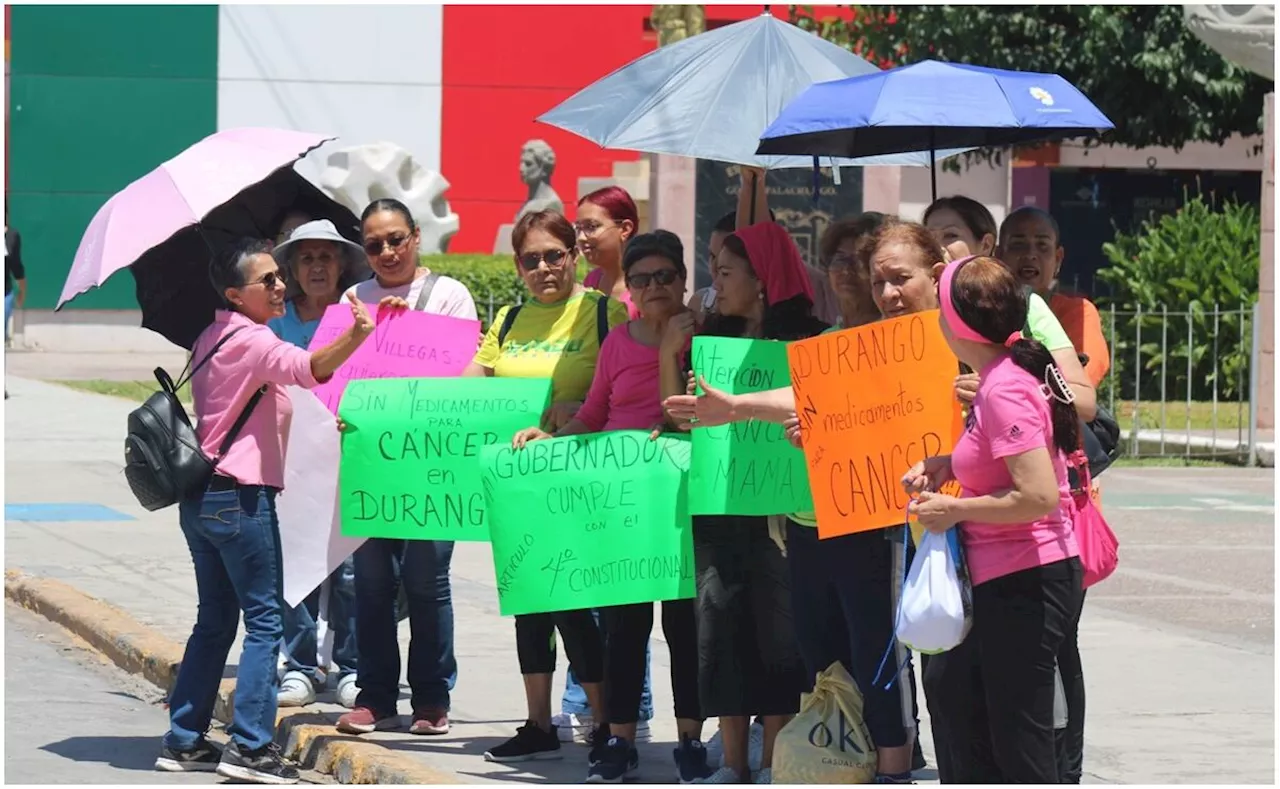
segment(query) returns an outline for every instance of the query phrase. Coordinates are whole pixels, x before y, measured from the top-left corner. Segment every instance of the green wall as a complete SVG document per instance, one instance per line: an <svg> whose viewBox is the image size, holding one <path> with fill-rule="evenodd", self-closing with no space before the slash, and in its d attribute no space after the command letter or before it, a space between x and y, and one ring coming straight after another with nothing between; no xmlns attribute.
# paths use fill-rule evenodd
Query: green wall
<svg viewBox="0 0 1280 789"><path fill-rule="evenodd" d="M11 10L11 34L8 201L9 224L21 232L29 287L27 307L46 310L55 306L83 233L95 213L111 195L193 143L217 130L217 6L15 6ZM72 301L72 308L136 309L134 280L127 272L119 272L105 285Z"/></svg>

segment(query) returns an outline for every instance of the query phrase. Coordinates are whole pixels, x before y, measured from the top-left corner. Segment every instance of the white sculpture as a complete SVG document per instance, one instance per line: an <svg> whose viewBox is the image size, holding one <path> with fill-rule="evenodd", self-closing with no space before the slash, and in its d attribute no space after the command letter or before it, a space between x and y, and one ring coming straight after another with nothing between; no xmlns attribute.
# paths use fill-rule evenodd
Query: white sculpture
<svg viewBox="0 0 1280 789"><path fill-rule="evenodd" d="M331 197L344 205L359 216L370 202L384 198L398 199L408 207L421 231L420 251L424 253L446 252L449 239L459 230L459 217L451 212L444 195L450 184L440 173L429 170L413 160L410 152L392 143L381 142L340 149L329 154L319 178L321 188Z"/></svg>

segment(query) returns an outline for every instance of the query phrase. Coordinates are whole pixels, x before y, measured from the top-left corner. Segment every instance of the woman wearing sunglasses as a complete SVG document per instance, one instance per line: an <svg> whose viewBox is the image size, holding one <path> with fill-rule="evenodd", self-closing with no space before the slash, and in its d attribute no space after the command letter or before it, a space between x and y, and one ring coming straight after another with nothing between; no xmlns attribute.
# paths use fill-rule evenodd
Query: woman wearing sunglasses
<svg viewBox="0 0 1280 789"><path fill-rule="evenodd" d="M362 302L348 294L354 324L328 345L311 352L276 337L266 324L284 314L286 286L268 241L244 239L213 263L209 272L223 306L192 347L192 358L199 361L190 381L201 447L206 455L221 459L205 490L179 503L179 522L193 559L199 604L197 618L169 697L170 725L154 767L167 772L212 771L242 781L276 784L297 783L298 771L283 761L274 743L277 702L276 668L282 633L280 536L275 504L284 483L284 453L292 409L285 385L313 388L330 377L354 353L373 330L374 322ZM242 615L246 631L238 667L229 743L220 751L206 739L226 661ZM397 306L391 298L382 307Z"/></svg>
<svg viewBox="0 0 1280 789"><path fill-rule="evenodd" d="M398 585L403 582L408 603L411 637L408 671L412 707L411 734L440 735L449 731L450 693L456 680L457 669L453 641L453 615L449 570L454 543L445 541L368 539L355 552L358 663L357 681L360 691L352 711L341 716L336 727L344 733L357 734L400 727L397 706L401 666L397 630L396 605ZM418 264L419 230L405 204L391 198L371 202L362 215L363 249L376 278L356 284L346 293L377 301L390 295L404 300L411 309L471 320L477 318L473 297L460 281L436 274Z"/></svg>
<svg viewBox="0 0 1280 789"><path fill-rule="evenodd" d="M543 415L542 428L554 431L575 415L591 384L603 340L612 328L627 323L626 309L620 302L577 284L575 228L558 212L541 211L523 215L511 232L516 268L531 296L522 304L500 308L465 376L550 378L552 407ZM551 690L556 661L555 633L558 629L571 665L580 680L597 720L603 714L604 640L590 610L515 616L517 655L524 681L528 716L514 737L484 753L488 761L507 762L560 758L560 740L551 716Z"/></svg>
<svg viewBox="0 0 1280 789"><path fill-rule="evenodd" d="M604 343L587 398L577 415L554 435L561 436L616 430L656 430L667 426L661 402L660 374L662 356L687 356L694 318L683 302L687 275L681 241L671 232L661 230L636 236L627 244L622 267L632 298L642 315L613 330ZM586 779L590 783L616 783L638 770L636 743L640 704L647 674L649 637L653 627L653 603L606 607L599 612L607 634L606 667L608 741L597 748ZM694 600L687 599L662 602L662 627L670 652L672 686L680 745L674 752L679 780L686 784L712 775L701 738L703 721L698 695L698 653ZM529 441L553 437L536 426L517 433L512 445L521 448Z"/></svg>

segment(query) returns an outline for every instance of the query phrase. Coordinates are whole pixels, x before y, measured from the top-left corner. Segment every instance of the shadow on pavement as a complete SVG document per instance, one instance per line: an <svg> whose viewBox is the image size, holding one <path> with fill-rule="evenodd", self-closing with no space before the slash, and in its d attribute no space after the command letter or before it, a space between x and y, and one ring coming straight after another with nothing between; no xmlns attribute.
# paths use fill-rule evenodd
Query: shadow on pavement
<svg viewBox="0 0 1280 789"><path fill-rule="evenodd" d="M42 746L42 750L76 762L90 762L107 764L114 768L127 770L152 771L160 748L160 734L153 736L123 736L119 737L101 736L72 737Z"/></svg>

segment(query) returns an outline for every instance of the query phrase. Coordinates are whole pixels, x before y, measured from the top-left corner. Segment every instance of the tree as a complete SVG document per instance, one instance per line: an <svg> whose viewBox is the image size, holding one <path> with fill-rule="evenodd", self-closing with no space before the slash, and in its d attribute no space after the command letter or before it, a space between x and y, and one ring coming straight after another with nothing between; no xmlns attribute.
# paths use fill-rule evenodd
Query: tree
<svg viewBox="0 0 1280 789"><path fill-rule="evenodd" d="M1261 134L1263 97L1273 89L1273 83L1233 64L1204 44L1186 27L1180 6L1061 6L852 6L854 20L817 19L811 6L791 6L794 22L885 67L931 59L1024 71L1056 73L1083 91L1117 126L1101 141L1136 146L1169 146L1177 149L1192 141L1221 143L1234 133Z"/></svg>

